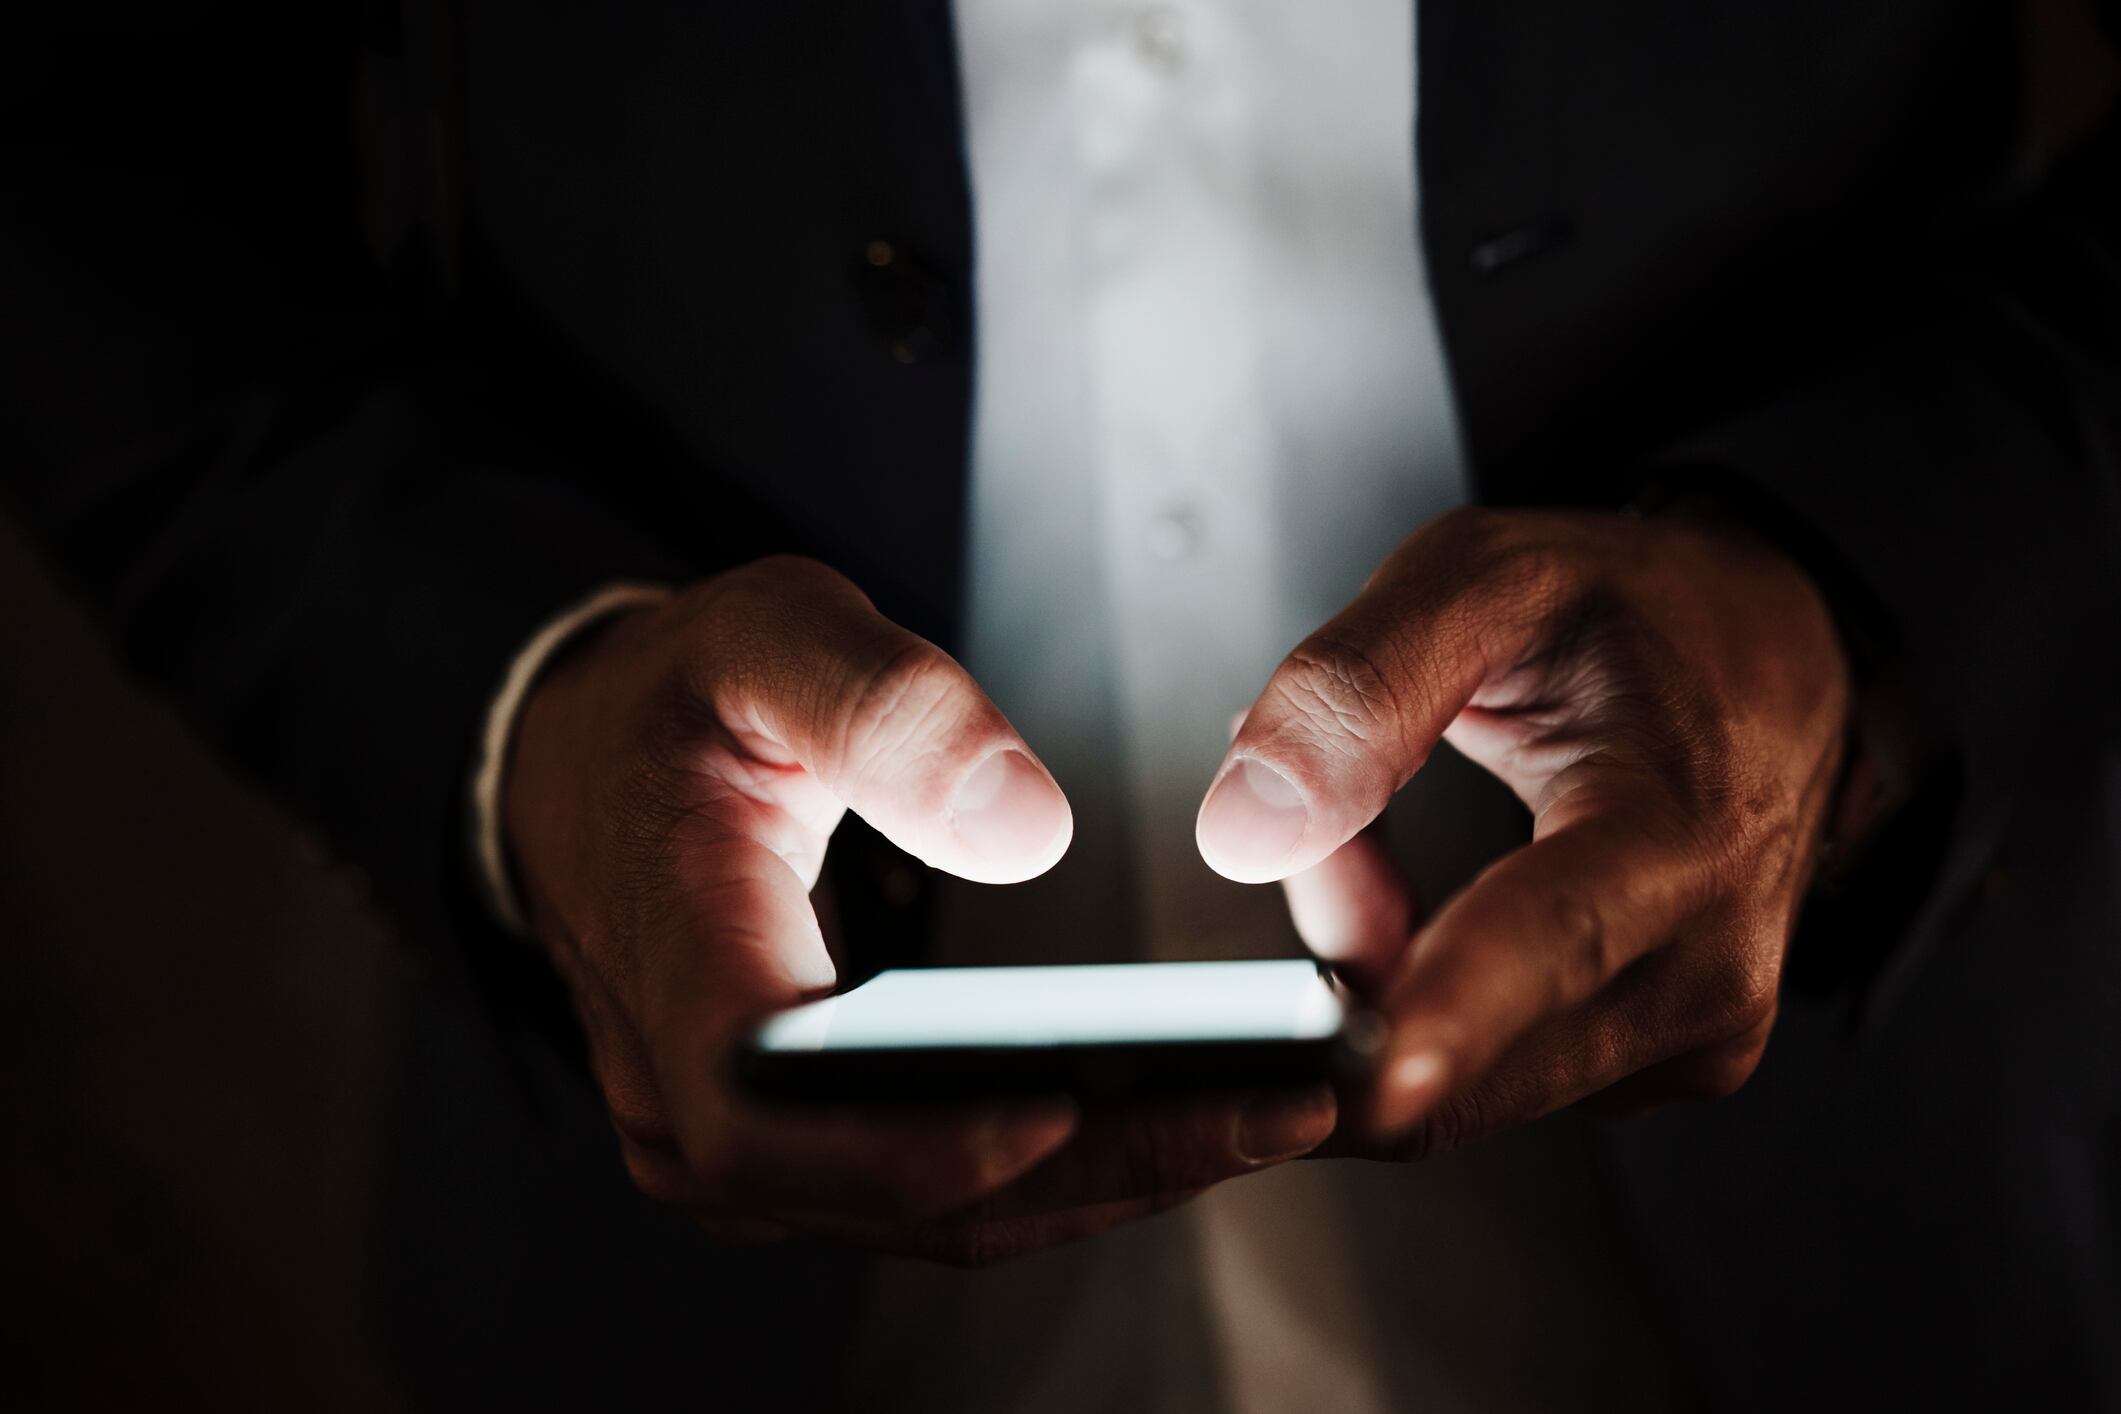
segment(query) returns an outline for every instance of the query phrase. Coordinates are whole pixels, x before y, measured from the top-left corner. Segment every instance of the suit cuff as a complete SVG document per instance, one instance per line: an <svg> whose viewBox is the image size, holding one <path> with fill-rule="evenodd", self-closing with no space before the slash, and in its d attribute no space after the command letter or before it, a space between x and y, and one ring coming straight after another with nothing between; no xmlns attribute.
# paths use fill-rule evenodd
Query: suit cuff
<svg viewBox="0 0 2121 1414"><path fill-rule="evenodd" d="M547 621L514 656L484 715L477 763L471 784L472 857L480 896L492 921L516 936L529 937L528 917L516 885L503 834L501 804L507 760L520 710L530 690L552 659L588 629L626 609L667 599L673 592L668 586L634 582L608 584Z"/></svg>

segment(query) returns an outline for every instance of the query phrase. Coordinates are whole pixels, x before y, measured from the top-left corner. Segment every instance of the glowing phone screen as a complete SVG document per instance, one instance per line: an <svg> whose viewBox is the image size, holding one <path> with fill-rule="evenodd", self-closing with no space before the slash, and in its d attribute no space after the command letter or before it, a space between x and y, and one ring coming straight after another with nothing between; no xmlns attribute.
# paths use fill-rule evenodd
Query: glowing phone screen
<svg viewBox="0 0 2121 1414"><path fill-rule="evenodd" d="M1311 1040L1331 1037L1345 1022L1344 1005L1313 964L1302 960L889 970L847 993L791 1009L765 1023L757 1038L762 1049L789 1051L896 1048L1008 1047L1237 1040Z"/></svg>

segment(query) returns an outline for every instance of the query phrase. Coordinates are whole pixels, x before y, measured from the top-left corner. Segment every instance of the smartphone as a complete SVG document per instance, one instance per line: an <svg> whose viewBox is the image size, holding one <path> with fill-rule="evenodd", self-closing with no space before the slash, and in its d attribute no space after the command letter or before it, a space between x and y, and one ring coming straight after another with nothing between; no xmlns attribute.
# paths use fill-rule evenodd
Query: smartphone
<svg viewBox="0 0 2121 1414"><path fill-rule="evenodd" d="M909 1104L1018 1096L1061 1095L1090 1100L1348 1082L1360 1077L1383 1038L1383 1027L1315 963L1301 959L1095 965L906 969L886 971L847 992L793 1008L764 1020L737 1050L737 1077L752 1093L781 1100Z"/></svg>

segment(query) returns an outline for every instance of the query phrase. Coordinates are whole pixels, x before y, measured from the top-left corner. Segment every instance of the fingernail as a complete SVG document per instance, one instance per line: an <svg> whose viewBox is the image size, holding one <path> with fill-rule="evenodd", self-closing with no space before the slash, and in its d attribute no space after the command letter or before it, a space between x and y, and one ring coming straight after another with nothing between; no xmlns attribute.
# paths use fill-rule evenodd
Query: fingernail
<svg viewBox="0 0 2121 1414"><path fill-rule="evenodd" d="M1213 788L1202 806L1197 826L1197 842L1204 859L1221 874L1241 882L1268 882L1276 878L1302 838L1308 818L1302 795L1288 778L1256 758L1240 758Z"/></svg>
<svg viewBox="0 0 2121 1414"><path fill-rule="evenodd" d="M1236 1141L1240 1155L1249 1162L1263 1163L1291 1158L1311 1150L1326 1139L1333 1130L1338 1110L1331 1090L1322 1086L1294 1095L1262 1096L1246 1101L1239 1111Z"/></svg>
<svg viewBox="0 0 2121 1414"><path fill-rule="evenodd" d="M1442 1095L1447 1069L1447 1058L1438 1050L1424 1050L1403 1056L1387 1064L1379 1080L1374 1116L1377 1126L1388 1133L1402 1130L1419 1118Z"/></svg>
<svg viewBox="0 0 2121 1414"><path fill-rule="evenodd" d="M985 860L1003 864L1028 865L1042 859L1070 820L1066 802L1048 776L1021 751L1006 748L988 757L963 780L949 808L956 833L968 849Z"/></svg>

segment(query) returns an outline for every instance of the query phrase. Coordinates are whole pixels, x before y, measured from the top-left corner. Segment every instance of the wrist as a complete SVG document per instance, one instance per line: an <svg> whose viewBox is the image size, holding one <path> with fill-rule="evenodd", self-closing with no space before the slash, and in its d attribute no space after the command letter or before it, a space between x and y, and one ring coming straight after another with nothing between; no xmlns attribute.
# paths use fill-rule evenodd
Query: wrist
<svg viewBox="0 0 2121 1414"><path fill-rule="evenodd" d="M624 583L606 586L552 618L519 650L488 706L472 788L473 863L490 915L507 931L526 938L532 934L531 911L521 884L519 834L510 817L512 805L525 794L518 765L533 704L554 699L546 690L565 667L581 658L585 648L621 618L637 614L671 597L668 589L655 585Z"/></svg>

